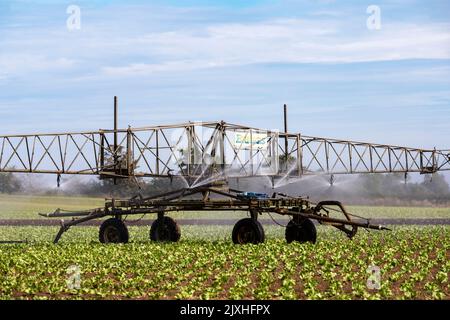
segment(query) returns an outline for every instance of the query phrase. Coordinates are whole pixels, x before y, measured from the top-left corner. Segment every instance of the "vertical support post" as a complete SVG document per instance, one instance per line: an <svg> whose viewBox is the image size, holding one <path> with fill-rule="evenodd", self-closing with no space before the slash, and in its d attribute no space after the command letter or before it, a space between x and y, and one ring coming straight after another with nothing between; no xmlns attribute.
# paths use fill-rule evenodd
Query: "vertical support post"
<svg viewBox="0 0 450 320"><path fill-rule="evenodd" d="M388 151L389 163L389 172L392 172L392 162L391 149L392 148L388 147Z"/></svg>
<svg viewBox="0 0 450 320"><path fill-rule="evenodd" d="M276 175L280 174L280 170L281 170L279 163L280 165L279 148L279 141L280 133L278 131L271 133L272 135L272 145L271 156L273 160L274 164L273 163L274 169L274 174Z"/></svg>
<svg viewBox="0 0 450 320"><path fill-rule="evenodd" d="M100 170L99 169L100 165L99 164L99 160L98 158L99 154L97 152L97 148L95 140L95 134L91 134L92 143L94 154L95 160L96 174L99 174Z"/></svg>
<svg viewBox="0 0 450 320"><path fill-rule="evenodd" d="M406 169L405 167L406 172L409 172L409 168L408 157L408 153L407 149L404 149L405 157L405 161Z"/></svg>
<svg viewBox="0 0 450 320"><path fill-rule="evenodd" d="M2 146L0 154L0 168L1 170L1 165L2 163L4 150L5 142L6 138L4 137L0 140L2 140Z"/></svg>
<svg viewBox="0 0 450 320"><path fill-rule="evenodd" d="M288 153L289 155L288 146L288 134L287 136L288 131L288 127L287 112L287 106L288 105L284 104L284 133L286 134L285 137L285 165L286 173L288 170Z"/></svg>
<svg viewBox="0 0 450 320"><path fill-rule="evenodd" d="M369 148L370 164L370 173L374 173L374 169L373 156L373 148L371 144L369 144Z"/></svg>
<svg viewBox="0 0 450 320"><path fill-rule="evenodd" d="M193 143L193 132L192 127L190 124L187 128L188 138L187 157L187 174L190 178L191 172L192 159Z"/></svg>
<svg viewBox="0 0 450 320"><path fill-rule="evenodd" d="M330 173L330 163L329 150L328 141L326 140L324 140L324 147L325 153L326 167L327 173Z"/></svg>
<svg viewBox="0 0 450 320"><path fill-rule="evenodd" d="M113 154L114 162L114 170L116 175L117 173L117 164L118 158L117 154L118 142L117 132L118 126L118 114L117 110L118 106L117 101L117 96L114 96L114 148ZM114 182L115 186L117 184L117 180L115 176L114 178Z"/></svg>
<svg viewBox="0 0 450 320"><path fill-rule="evenodd" d="M251 176L253 176L254 175L254 171L253 162L254 161L253 156L253 129L249 129L250 131L250 164Z"/></svg>
<svg viewBox="0 0 450 320"><path fill-rule="evenodd" d="M65 160L63 156L62 147L61 142L60 135L58 135L58 146L60 154L61 164L61 168L63 174L65 171Z"/></svg>
<svg viewBox="0 0 450 320"><path fill-rule="evenodd" d="M197 157L198 148L196 138L197 140L197 131L194 124L192 124L191 129L191 137L190 166L190 171L193 175L196 171L196 165L199 164L195 161L198 161L196 157ZM203 155L202 153L201 160L201 165L203 162ZM202 128L200 128L200 133L202 132ZM201 140L201 136L199 139Z"/></svg>
<svg viewBox="0 0 450 320"><path fill-rule="evenodd" d="M432 154L432 161L433 173L435 173L437 169L437 165L436 152L436 147L434 147Z"/></svg>
<svg viewBox="0 0 450 320"><path fill-rule="evenodd" d="M133 167L133 158L134 160L133 151L133 143L132 137L133 139L131 128L129 125L127 132L127 149L126 153L127 157L127 172L128 176L131 176L133 173L134 168Z"/></svg>
<svg viewBox="0 0 450 320"><path fill-rule="evenodd" d="M224 173L226 168L225 164L226 160L225 155L225 141L226 133L225 128L223 123L221 123L220 130L220 144L221 162L222 172Z"/></svg>
<svg viewBox="0 0 450 320"><path fill-rule="evenodd" d="M28 140L28 137L25 137L26 146L28 158L29 170L29 172L32 172L33 168L32 170L32 162L30 152ZM34 145L33 147L33 154L34 152Z"/></svg>
<svg viewBox="0 0 450 320"><path fill-rule="evenodd" d="M100 151L100 168L102 172L104 170L105 162L105 137L103 132L101 132L100 135L100 146L101 144Z"/></svg>
<svg viewBox="0 0 450 320"><path fill-rule="evenodd" d="M164 208L158 208L157 217L157 219L161 222L160 225L162 225L162 222L164 218L165 214Z"/></svg>
<svg viewBox="0 0 450 320"><path fill-rule="evenodd" d="M159 162L160 161L159 156L159 131L160 130L156 129L156 171L157 175L160 175Z"/></svg>
<svg viewBox="0 0 450 320"><path fill-rule="evenodd" d="M425 172L427 171L425 167L423 162L424 152L422 151L420 151L420 170L421 172Z"/></svg>
<svg viewBox="0 0 450 320"><path fill-rule="evenodd" d="M348 173L352 174L353 172L353 165L352 161L353 163L352 154L352 144L350 143L347 144L349 156L350 172Z"/></svg>
<svg viewBox="0 0 450 320"><path fill-rule="evenodd" d="M298 172L297 174L298 176L302 176L303 175L302 168L302 151L301 142L302 144L301 136L299 133L296 138L297 144L297 168Z"/></svg>

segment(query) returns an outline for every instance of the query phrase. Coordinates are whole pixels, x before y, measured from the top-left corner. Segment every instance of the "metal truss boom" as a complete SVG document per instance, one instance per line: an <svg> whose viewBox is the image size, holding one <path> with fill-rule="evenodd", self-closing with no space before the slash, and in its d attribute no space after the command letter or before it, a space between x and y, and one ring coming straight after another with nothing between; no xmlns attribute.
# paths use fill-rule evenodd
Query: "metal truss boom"
<svg viewBox="0 0 450 320"><path fill-rule="evenodd" d="M450 150L431 150L306 136L259 129L222 122L190 122L185 124L71 133L41 134L0 136L0 172L101 175L103 177L166 177L181 176L191 178L194 182L198 179L215 179L231 177L276 176L298 176L318 174L402 173L416 172L423 174L450 170Z"/></svg>

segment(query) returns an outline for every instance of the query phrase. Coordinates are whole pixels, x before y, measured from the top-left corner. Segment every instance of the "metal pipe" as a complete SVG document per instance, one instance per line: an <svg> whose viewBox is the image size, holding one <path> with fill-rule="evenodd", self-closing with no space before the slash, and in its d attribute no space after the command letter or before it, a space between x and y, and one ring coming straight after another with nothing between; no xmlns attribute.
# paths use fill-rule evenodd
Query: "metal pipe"
<svg viewBox="0 0 450 320"><path fill-rule="evenodd" d="M304 218L307 218L323 222L330 223L336 223L351 226L362 227L362 228L378 230L385 230L392 231L388 228L380 225L370 224L370 221L364 222L355 221L321 216L314 214L310 214L292 211L285 212L279 209L272 212L278 213L284 215L300 216Z"/></svg>

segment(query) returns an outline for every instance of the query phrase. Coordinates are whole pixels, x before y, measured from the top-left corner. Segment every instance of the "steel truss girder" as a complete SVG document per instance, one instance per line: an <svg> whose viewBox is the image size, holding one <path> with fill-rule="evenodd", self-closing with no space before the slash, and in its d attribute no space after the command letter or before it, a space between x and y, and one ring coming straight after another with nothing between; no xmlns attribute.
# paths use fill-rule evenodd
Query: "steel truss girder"
<svg viewBox="0 0 450 320"><path fill-rule="evenodd" d="M188 177L193 184L207 179L218 180L231 177L276 176L297 176L317 174L401 173L417 172L422 174L450 170L450 150L430 150L305 136L264 130L220 122L195 123L191 122L186 124L114 130L102 130L91 132L0 136L0 172L46 173L61 174L99 175L103 177L168 177L179 176ZM112 143L116 134L117 144Z"/></svg>

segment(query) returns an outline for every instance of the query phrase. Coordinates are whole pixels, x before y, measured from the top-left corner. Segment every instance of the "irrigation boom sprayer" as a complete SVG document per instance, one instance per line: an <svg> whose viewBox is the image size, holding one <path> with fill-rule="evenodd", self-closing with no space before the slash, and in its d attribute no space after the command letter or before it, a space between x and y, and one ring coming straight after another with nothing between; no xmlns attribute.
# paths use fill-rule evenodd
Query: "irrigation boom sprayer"
<svg viewBox="0 0 450 320"><path fill-rule="evenodd" d="M175 211L242 211L250 213L250 217L237 222L232 233L233 242L237 244L264 242L264 230L258 219L262 213L272 213L291 217L285 233L287 241L316 242L316 229L313 221L338 228L352 238L359 228L382 230L389 230L383 226L371 224L369 220L348 213L339 201L325 201L314 204L307 198L275 193L271 195L241 191L229 188L227 179L235 178L268 177L274 187L279 180L298 178L309 175L325 174L329 175L373 173L414 173L426 174L450 170L450 150L431 150L304 136L298 133L288 133L286 105L284 132L270 131L222 122L192 122L183 124L121 129L117 128L117 97L114 101L114 129L90 132L1 136L0 172L43 173L62 175L97 175L101 177L114 179L148 177L173 179L180 178L186 182L186 187L152 197L135 196L129 199L106 199L104 207L86 211L68 212L59 209L52 213L40 215L52 218L70 218L69 222L61 220L61 227L54 240L55 244L70 227L95 219L110 217L101 224L99 236L100 241L106 243L126 243L129 237L125 221L128 215L156 214L157 218L151 226L150 239L156 241L179 241L181 233L177 223L165 214Z"/></svg>

